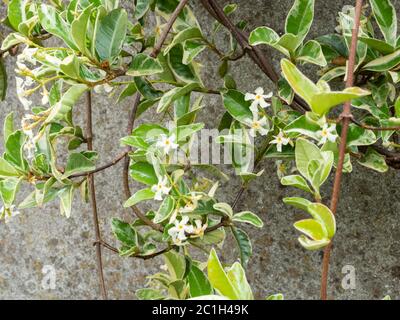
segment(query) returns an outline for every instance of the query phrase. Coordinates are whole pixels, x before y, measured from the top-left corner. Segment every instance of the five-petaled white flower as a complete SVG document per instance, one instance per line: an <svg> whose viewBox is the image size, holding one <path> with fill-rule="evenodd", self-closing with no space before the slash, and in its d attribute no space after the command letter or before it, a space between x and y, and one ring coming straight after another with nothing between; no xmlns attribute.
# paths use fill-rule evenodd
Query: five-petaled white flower
<svg viewBox="0 0 400 320"><path fill-rule="evenodd" d="M254 115L254 117L252 120L248 119L246 120L246 124L250 127L250 131L249 132L251 137L256 137L258 133L263 136L267 135L269 131L266 127L267 127L267 118L265 117L263 117L260 119L259 120L257 115Z"/></svg>
<svg viewBox="0 0 400 320"><path fill-rule="evenodd" d="M282 146L285 146L290 143L290 138L286 137L283 131L281 129L279 133L277 136L274 136L275 139L270 142L270 144L276 144L277 150L278 152L282 152Z"/></svg>
<svg viewBox="0 0 400 320"><path fill-rule="evenodd" d="M336 132L336 124L329 125L328 123L325 123L322 128L323 129L317 132L317 133L321 138L320 142L318 143L321 145L327 142L327 141L334 142L335 142L338 136Z"/></svg>
<svg viewBox="0 0 400 320"><path fill-rule="evenodd" d="M36 53L38 49L36 48L30 48L27 46L26 46L23 51L19 54L17 58L17 62L22 63L27 62L33 65L36 65L37 62L34 56Z"/></svg>
<svg viewBox="0 0 400 320"><path fill-rule="evenodd" d="M175 219L174 225L175 223L174 227L173 227L168 230L168 234L172 237L173 242L177 245L182 245L183 243L187 238L186 234L192 234L194 230L193 226L189 223L189 217L184 215L180 221L176 220Z"/></svg>
<svg viewBox="0 0 400 320"><path fill-rule="evenodd" d="M187 202L185 206L178 211L181 213L188 213L192 212L197 208L198 204L198 199L199 201L202 197L202 195L197 195L193 193L191 193L191 195Z"/></svg>
<svg viewBox="0 0 400 320"><path fill-rule="evenodd" d="M0 216L4 214L5 222L5 223L9 223L12 219L15 216L20 214L20 213L19 209L18 211L15 205L11 205L10 208L7 209L3 206L0 210Z"/></svg>
<svg viewBox="0 0 400 320"><path fill-rule="evenodd" d="M245 98L246 102L247 101L253 100L250 109L253 113L253 114L258 112L258 106L261 106L262 108L266 108L270 106L270 104L264 100L266 99L270 99L273 95L273 93L271 92L265 96L263 88L260 87L255 90L255 94L250 93L246 93Z"/></svg>
<svg viewBox="0 0 400 320"><path fill-rule="evenodd" d="M163 195L168 195L171 189L171 187L169 187L168 178L167 176L166 176L161 179L160 178L157 184L152 186L151 190L155 193L154 199L160 201L164 200L163 199Z"/></svg>
<svg viewBox="0 0 400 320"><path fill-rule="evenodd" d="M175 150L177 149L179 145L175 143L176 138L175 134L173 134L170 136L164 135L166 134L161 134L159 139L156 144L156 147L161 148L163 151L164 155L168 155L169 154L171 150Z"/></svg>

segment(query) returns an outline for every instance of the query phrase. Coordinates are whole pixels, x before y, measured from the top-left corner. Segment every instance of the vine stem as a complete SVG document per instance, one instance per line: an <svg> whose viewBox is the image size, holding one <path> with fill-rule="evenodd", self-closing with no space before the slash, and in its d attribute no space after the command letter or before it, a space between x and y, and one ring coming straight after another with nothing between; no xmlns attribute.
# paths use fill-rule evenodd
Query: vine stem
<svg viewBox="0 0 400 320"><path fill-rule="evenodd" d="M96 240L95 244L96 248L97 264L100 286L101 293L104 300L108 300L107 294L104 277L103 264L102 257L101 238L101 234L99 224L96 195L94 175L95 174L91 173L87 175L88 178L89 188L92 210L93 221L95 229L95 234ZM87 114L86 132L87 140L87 149L92 152L93 148L93 136L92 113L92 100L91 91L87 91L87 98L86 104Z"/></svg>
<svg viewBox="0 0 400 320"><path fill-rule="evenodd" d="M347 143L348 130L352 117L350 100L344 104L343 111L340 117L342 124L341 139L339 149L339 156L332 194L330 209L334 215L336 214L338 202L339 202L341 183L343 173L343 169ZM357 46L363 0L356 0L356 4L354 24L354 28L352 34L351 46L348 65L346 87L352 87L354 83L354 73L355 67ZM326 248L325 247L322 265L321 286L320 296L321 294L321 300L327 300L327 285L328 279L330 258L332 247L332 241Z"/></svg>
<svg viewBox="0 0 400 320"><path fill-rule="evenodd" d="M178 5L172 14L159 39L153 49L150 55L151 57L156 58L161 51L162 47L165 42L172 27L181 12L187 4L189 0L181 0ZM129 183L129 166L130 162L129 153L124 157L123 176L123 181L125 196L127 200L131 197L131 193ZM139 92L135 96L133 106L130 113L129 117L129 121L127 131L130 136L135 124L137 110L141 100L141 96ZM155 223L145 216L135 205L131 207L136 216L140 219L147 225L153 229L162 232L164 228L160 225ZM132 149L129 147L128 152Z"/></svg>

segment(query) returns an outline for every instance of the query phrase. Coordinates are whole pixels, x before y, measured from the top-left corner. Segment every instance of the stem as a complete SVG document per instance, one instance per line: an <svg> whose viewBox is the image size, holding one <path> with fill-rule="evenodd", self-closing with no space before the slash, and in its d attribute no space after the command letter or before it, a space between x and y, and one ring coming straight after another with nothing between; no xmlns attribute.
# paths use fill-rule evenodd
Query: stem
<svg viewBox="0 0 400 320"><path fill-rule="evenodd" d="M360 122L353 118L350 118L350 121L360 127L367 130L378 131L398 131L400 130L400 126L388 127L377 127L364 124Z"/></svg>
<svg viewBox="0 0 400 320"><path fill-rule="evenodd" d="M341 182L343 173L343 168L346 150L348 130L352 116L351 111L351 103L349 101L344 104L343 111L341 115L342 125L341 140L339 148L339 156L333 189L331 203L331 210L333 214L336 214L340 193ZM356 0L356 10L354 22L355 24L352 35L352 39L347 73L348 77L346 83L346 87L352 87L354 82L354 74L356 55L358 36L360 25L361 14L363 1L361 0ZM329 269L329 265L332 246L332 242L325 248L322 265L321 288L321 300L327 300L327 285Z"/></svg>
<svg viewBox="0 0 400 320"><path fill-rule="evenodd" d="M95 183L93 174L88 174L89 189L91 201L92 209L93 220L95 228L96 244L96 248L97 264L100 286L101 291L103 299L107 301L107 294L105 284L103 268L101 247L100 242L102 241L100 232L98 215L96 198ZM93 148L93 142L92 119L92 104L91 93L89 90L87 93L87 104L86 102L87 110L87 134L86 132L87 140L87 149L92 152Z"/></svg>

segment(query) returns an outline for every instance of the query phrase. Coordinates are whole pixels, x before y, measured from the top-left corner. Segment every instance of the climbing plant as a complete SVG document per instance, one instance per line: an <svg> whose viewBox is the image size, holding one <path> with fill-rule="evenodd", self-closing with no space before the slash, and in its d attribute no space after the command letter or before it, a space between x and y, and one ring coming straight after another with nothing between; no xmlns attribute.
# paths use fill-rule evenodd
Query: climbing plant
<svg viewBox="0 0 400 320"><path fill-rule="evenodd" d="M248 31L246 20L233 21L232 17L238 6L232 3L223 8L214 0L198 1L215 20L208 32L203 31L188 0L136 0L123 7L118 0L73 0L69 1L3 0L7 7L7 16L1 22L9 32L3 36L0 54L0 99L7 99L7 81L15 81L19 100L26 113L22 119L16 119L11 112L6 117L2 136L4 153L0 159L0 194L3 205L0 215L7 222L26 210L59 200L60 212L66 218L78 214L72 209L78 197L91 204L95 229L98 270L102 297L107 298L106 282L103 275L102 250L110 250L124 258L151 259L162 255L165 261L164 272L149 275L149 283L135 293L139 299L255 299L244 272L252 256L251 237L242 228L247 224L254 228L262 228L265 217L237 206L250 184L264 174L263 167L277 165L282 185L299 189L298 195L283 199L284 203L309 214L310 218L293 223L300 234L298 240L305 250L324 250L321 290L321 299L327 299L327 282L330 252L336 229L335 217L342 173L350 173L354 162L379 172L400 168L400 99L397 92L400 79L400 38L397 33L396 11L389 0L356 1L356 6L345 6L338 16L338 28L311 40L308 34L314 18L314 0L295 0L287 15L282 36L266 25ZM204 95L220 95L220 124L215 142L224 146L235 173L242 185L231 204L220 200L219 185L228 179L221 166L193 161L197 137L206 127L196 118L208 109L202 102ZM123 139L114 142L121 145L121 153L108 163L93 148L93 133L105 129L92 126L92 95L108 94L118 103L128 100L131 107L129 115L117 110L129 123ZM124 162L122 187L126 200L123 206L133 213L129 220L106 216L118 243L117 247L105 242L100 233L99 220L107 215L96 205L95 175L121 162ZM247 55L273 83L275 89L269 93L256 84L253 92L242 92L229 69ZM202 51L210 50L221 66L216 70L224 86L211 88L205 86L202 77ZM216 253L230 233L238 245L238 260L228 268L223 267ZM8 78L3 63L8 56L16 56L16 79ZM75 123L76 108L83 100L86 107L86 124L83 129ZM336 171L332 200L323 198L320 189ZM281 57L280 70L275 70L266 51L267 46ZM22 201L17 196L22 183L30 187L32 192ZM223 47L216 40L220 32L229 35L229 47ZM192 256L192 247L206 253L203 260ZM137 120L149 113L155 121L137 124ZM141 207L143 202L151 203L152 210L145 212ZM131 192L131 179L143 186ZM267 298L278 300L284 298L280 293Z"/></svg>

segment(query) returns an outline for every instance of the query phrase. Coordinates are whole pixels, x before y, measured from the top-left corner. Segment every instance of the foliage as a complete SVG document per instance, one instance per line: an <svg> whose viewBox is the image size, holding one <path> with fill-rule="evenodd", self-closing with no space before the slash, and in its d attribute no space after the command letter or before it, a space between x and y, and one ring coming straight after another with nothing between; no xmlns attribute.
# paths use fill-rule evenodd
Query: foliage
<svg viewBox="0 0 400 320"><path fill-rule="evenodd" d="M351 173L353 161L378 172L386 172L389 166L400 167L394 155L399 147L400 103L397 92L399 80L400 52L396 13L390 1L370 1L373 16L384 38L375 34L374 24L365 11L362 16L356 63L356 87L333 91L329 86L347 78L346 69L355 14L353 7L347 5L339 15L339 26L334 33L311 39L308 34L314 18L314 0L295 0L285 22L285 32L282 36L267 26L258 27L250 33L248 41L255 48L264 44L273 48L281 57L282 76L276 81L276 91L268 94L260 87L253 93L241 92L230 72L230 66L241 57L240 41L230 29L230 51L223 52L214 39L224 28L216 21L210 36L206 36L190 7L186 6L175 17L174 12L181 3L176 0L137 0L132 7L133 19L117 0L73 0L68 2L11 0L8 5L8 16L3 22L11 31L2 41L0 60L0 99L6 99L7 81L4 59L19 47L17 62L17 94L26 112L20 126L16 126L13 114L7 116L3 129L4 153L0 160L0 195L4 206L0 216L8 220L22 210L41 206L59 199L61 214L70 217L74 212L75 195L79 193L83 202L88 201L90 175L114 165L126 155L129 159L129 177L143 186L125 200L124 207L131 208L136 217L128 222L113 217L110 226L121 247L116 251L122 256L148 259L163 254L167 270L151 276L149 286L136 292L140 299L254 299L252 289L245 276L245 269L251 258L252 242L244 227L263 228L263 218L247 210L236 212L237 202L226 204L218 193L219 185L228 179L218 166L190 162L196 136L206 125L196 120L203 111L202 94L220 94L222 111L217 142L229 149L233 167L243 186L241 192L265 171L256 172L263 159L274 159L280 168L293 166L295 173L279 170L282 185L294 187L306 193L311 200L297 196L283 199L285 203L310 214L312 218L295 222L294 227L301 232L299 243L308 250L319 250L331 243L336 231L335 217L321 196L321 189L338 163L341 125L335 117L338 105L350 100L360 119L350 125L343 171ZM85 147L89 138L74 121L75 108L85 95L101 92L116 95L118 103L133 96L141 98L135 106L136 120L146 113L160 114L170 120L169 124L160 121L146 122L131 129L120 142L125 153L110 164L99 167L102 156ZM204 87L201 69L201 54L205 49L214 52L220 61L219 74L225 86L217 89ZM237 243L239 261L224 269L213 247L221 247L229 233ZM193 246L209 252L208 263L195 260L189 252ZM315 83L304 74L311 63L318 68L319 80ZM21 201L16 197L23 182L33 188L29 196ZM157 25L153 33L146 32L151 17L156 17ZM232 4L223 9L227 18L238 8ZM145 201L154 208L144 213L137 207ZM46 40L50 37L57 37L57 47L50 47ZM246 27L246 21L237 23L237 32ZM67 154L61 154L59 144L66 144ZM281 300L282 295L273 295L268 300ZM169 21L177 17L170 29L165 29ZM60 166L61 158L67 158L64 167ZM164 30L170 35L163 39Z"/></svg>

